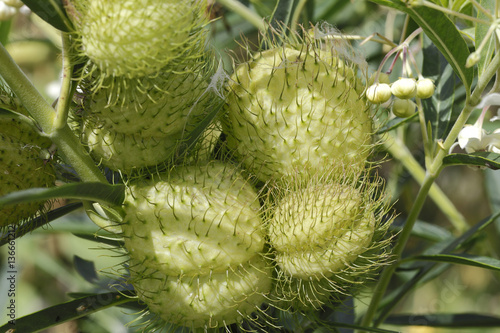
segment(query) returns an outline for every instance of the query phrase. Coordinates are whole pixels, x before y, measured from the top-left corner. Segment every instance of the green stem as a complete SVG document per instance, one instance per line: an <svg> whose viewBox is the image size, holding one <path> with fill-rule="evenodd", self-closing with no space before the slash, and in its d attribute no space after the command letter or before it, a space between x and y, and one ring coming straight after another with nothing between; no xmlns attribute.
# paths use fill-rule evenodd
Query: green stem
<svg viewBox="0 0 500 333"><path fill-rule="evenodd" d="M447 155L450 148L455 141L475 106L480 102L482 94L489 83L500 67L500 54L497 53L478 80L478 81L473 93L466 100L465 106L433 161L426 173L414 204L408 216L407 220L399 237L393 251L394 257L394 263L383 271L375 288L373 296L367 311L364 316L362 322L362 326L369 326L372 322L383 296L395 271L412 230L431 187L434 181L441 171L443 158Z"/></svg>
<svg viewBox="0 0 500 333"><path fill-rule="evenodd" d="M107 183L104 176L96 166L94 162L86 152L76 136L71 131L67 125L59 129L55 128L56 120L56 113L49 103L44 99L10 56L1 43L0 46L0 74L10 88L16 95L47 136L57 145L59 152L65 159L75 170L83 181L95 181Z"/></svg>
<svg viewBox="0 0 500 333"><path fill-rule="evenodd" d="M69 39L69 35L65 33L62 33L62 73L63 77L62 78L61 89L57 104L57 108L55 124L55 129L58 130L62 128L66 125L69 111L69 108L72 96L72 75L73 67L72 63L70 59L70 53L71 43Z"/></svg>
<svg viewBox="0 0 500 333"><path fill-rule="evenodd" d="M241 3L235 0L216 0L225 7L232 11L236 13L253 25L258 29L263 31L267 29L263 19L258 15L247 7Z"/></svg>
<svg viewBox="0 0 500 333"><path fill-rule="evenodd" d="M0 74L7 84L20 100L24 106L41 127L42 131L49 135L53 132L54 126L55 114L54 110L42 97L30 81L13 60L3 45L4 44L0 44L0 70Z"/></svg>
<svg viewBox="0 0 500 333"><path fill-rule="evenodd" d="M422 185L425 178L425 171L411 153L401 139L387 133L383 138L383 143L386 150L404 166L418 183ZM463 216L456 208L446 195L437 184L433 184L429 191L429 196L437 205L448 218L456 230L462 233L468 228L468 224Z"/></svg>
<svg viewBox="0 0 500 333"><path fill-rule="evenodd" d="M427 7L440 11L446 14L464 19L473 22L488 25L492 24L491 23L491 22L479 19L475 17L451 10L447 8L437 5L430 1L424 1L424 5Z"/></svg>

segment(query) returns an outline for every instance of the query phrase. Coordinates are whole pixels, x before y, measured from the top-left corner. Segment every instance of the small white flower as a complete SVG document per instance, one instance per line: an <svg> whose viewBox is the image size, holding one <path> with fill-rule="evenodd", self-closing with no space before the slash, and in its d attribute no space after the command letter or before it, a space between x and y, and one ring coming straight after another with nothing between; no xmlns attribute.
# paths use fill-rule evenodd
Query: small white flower
<svg viewBox="0 0 500 333"><path fill-rule="evenodd" d="M486 136L485 141L487 145L486 146L486 150L489 152L493 152L499 154L500 154L500 129L496 129L490 134Z"/></svg>
<svg viewBox="0 0 500 333"><path fill-rule="evenodd" d="M472 153L476 151L485 150L488 143L482 139L486 136L486 132L481 128L480 124L476 124L472 125L465 125L463 129L460 132L458 136L458 145L468 153Z"/></svg>

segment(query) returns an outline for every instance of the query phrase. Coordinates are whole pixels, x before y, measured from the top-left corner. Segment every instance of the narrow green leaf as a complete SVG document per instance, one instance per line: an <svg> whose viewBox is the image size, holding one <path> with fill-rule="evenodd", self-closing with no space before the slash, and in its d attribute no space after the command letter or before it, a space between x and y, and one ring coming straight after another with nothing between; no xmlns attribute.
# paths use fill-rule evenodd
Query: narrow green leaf
<svg viewBox="0 0 500 333"><path fill-rule="evenodd" d="M0 237L0 246L6 245L9 241L13 240L12 237L16 239L25 235L40 227L45 225L54 220L68 214L73 211L82 207L82 204L79 202L69 204L50 211L46 214L39 216L28 222L18 227L16 227L14 235L8 234L10 233L4 234Z"/></svg>
<svg viewBox="0 0 500 333"><path fill-rule="evenodd" d="M481 75L486 67L493 56L495 49L495 37L494 32L490 39L485 46L481 53L480 61L478 63L478 74ZM475 44L476 48L480 45L484 38L490 26L478 23L477 24L475 30ZM494 13L495 1L487 0L478 0L479 4L484 8L488 10L490 13ZM485 20L489 20L484 13L480 11L477 11L477 18Z"/></svg>
<svg viewBox="0 0 500 333"><path fill-rule="evenodd" d="M62 0L23 0L23 3L27 6L42 19L50 24L57 29L66 32L70 32L72 25L66 13Z"/></svg>
<svg viewBox="0 0 500 333"><path fill-rule="evenodd" d="M405 283L399 286L391 293L383 299L378 314L377 321L380 325L380 318L385 318L388 313L402 300L404 296L416 287L419 282L429 275L438 264L433 262L425 263L419 271ZM496 211L498 212L486 218L477 223L463 234L454 240L446 240L435 245L433 248L441 250L440 253L448 253L457 249L482 231L500 216L500 211Z"/></svg>
<svg viewBox="0 0 500 333"><path fill-rule="evenodd" d="M272 15L272 18L270 23L271 27L272 27L278 31L281 31L282 27L287 26L289 22L292 15L292 11L294 6L294 0L279 0L277 3Z"/></svg>
<svg viewBox="0 0 500 333"><path fill-rule="evenodd" d="M120 248L124 246L124 243L123 239L119 238L112 237L108 237L96 234L77 233L73 233L74 236L91 241L97 242L101 244L105 244L109 245L113 247Z"/></svg>
<svg viewBox="0 0 500 333"><path fill-rule="evenodd" d="M403 314L393 315L387 318L385 324L404 326L408 325L413 326L445 327L448 328L469 328L492 327L500 327L500 317L471 313L461 313L457 314L426 314L422 315L408 314Z"/></svg>
<svg viewBox="0 0 500 333"><path fill-rule="evenodd" d="M413 7L407 7L404 2L397 0L370 0L376 3L397 9L409 15L423 30L445 57L466 88L467 92L470 92L471 87L474 75L473 69L464 67L470 53L466 43L462 36L453 23L448 18L445 14L437 10L423 6Z"/></svg>
<svg viewBox="0 0 500 333"><path fill-rule="evenodd" d="M113 185L89 182L87 183L72 183L63 185L58 187L48 188L35 188L14 192L1 197L0 198L0 207L4 205L36 201L43 201L58 198L63 198L94 201L112 205L121 205L124 199L125 193L125 185Z"/></svg>
<svg viewBox="0 0 500 333"><path fill-rule="evenodd" d="M482 167L486 167L495 170L500 169L500 154L485 152L476 152L469 154L450 154L446 156L443 160L443 166L460 165L465 165Z"/></svg>
<svg viewBox="0 0 500 333"><path fill-rule="evenodd" d="M478 267L487 269L500 271L500 260L489 257L471 255L467 254L439 254L435 255L422 255L411 257L406 260L418 260L425 261L442 262L454 264L458 264Z"/></svg>
<svg viewBox="0 0 500 333"><path fill-rule="evenodd" d="M76 270L80 275L82 277L87 281L92 284L99 280L96 269L95 270L95 265L93 261L86 260L76 255L74 255L73 262L74 262L74 266Z"/></svg>
<svg viewBox="0 0 500 333"><path fill-rule="evenodd" d="M417 120L418 118L418 113L416 113L411 116L407 118L395 118L391 120L384 126L379 130L378 129L377 134L382 134L386 132L391 131L407 123L413 122Z"/></svg>
<svg viewBox="0 0 500 333"><path fill-rule="evenodd" d="M111 307L126 303L135 301L135 298L130 298L119 292L109 292L111 293L96 294L74 300L56 305L26 316L16 319L14 323L8 323L0 327L0 332L8 332L10 328L16 332L37 332L48 328L53 327L68 321L74 320ZM131 293L130 297L134 296Z"/></svg>

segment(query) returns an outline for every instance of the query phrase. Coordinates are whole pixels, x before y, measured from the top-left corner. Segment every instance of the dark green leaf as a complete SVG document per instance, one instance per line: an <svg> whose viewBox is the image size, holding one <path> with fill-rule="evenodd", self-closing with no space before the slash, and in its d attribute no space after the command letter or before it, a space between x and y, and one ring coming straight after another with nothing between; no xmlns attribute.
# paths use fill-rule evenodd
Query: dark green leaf
<svg viewBox="0 0 500 333"><path fill-rule="evenodd" d="M482 167L486 167L495 170L500 168L500 155L495 153L483 152L476 152L469 154L450 154L446 156L443 160L443 166L460 165L465 165Z"/></svg>
<svg viewBox="0 0 500 333"><path fill-rule="evenodd" d="M439 51L435 45L430 41L428 37L425 37L423 55L422 73L425 78L432 79L436 87L434 95L430 98L422 100L423 104L426 122L430 122L433 136L433 142L438 142L436 140L444 137L450 121L455 97L455 87L459 81L445 57Z"/></svg>
<svg viewBox="0 0 500 333"><path fill-rule="evenodd" d="M36 201L43 201L58 198L63 198L84 200L95 201L112 205L121 205L123 202L125 194L125 185L112 185L100 183L95 183L89 182L87 183L72 183L63 185L58 187L48 188L35 188L11 193L4 196L0 197L0 207L4 205Z"/></svg>
<svg viewBox="0 0 500 333"><path fill-rule="evenodd" d="M63 0L23 0L23 3L27 6L42 19L50 24L57 29L66 32L70 32L72 25L66 13L65 9L63 5Z"/></svg>
<svg viewBox="0 0 500 333"><path fill-rule="evenodd" d="M14 236L14 239L21 237L30 232L40 227L73 211L82 207L82 204L78 202L79 203L72 203L56 209L52 210L45 214L37 217L27 222L22 225L17 227L14 235L5 234L0 237L0 246L7 244L12 238L10 237Z"/></svg>
<svg viewBox="0 0 500 333"><path fill-rule="evenodd" d="M385 324L407 326L405 325L416 326L445 327L450 328L468 328L491 327L500 327L500 317L497 317L472 313L461 313L457 314L425 314L427 315L403 314L395 315L388 317Z"/></svg>
<svg viewBox="0 0 500 333"><path fill-rule="evenodd" d="M95 267L94 263L95 262L86 260L80 257L75 255L73 260L74 262L74 266L76 270L84 279L92 284L99 280Z"/></svg>
<svg viewBox="0 0 500 333"><path fill-rule="evenodd" d="M496 270L500 271L500 260L488 257L471 255L467 254L438 254L436 255L421 255L409 258L408 260L417 260L438 262L442 262L454 264L459 264L478 267L492 270Z"/></svg>
<svg viewBox="0 0 500 333"><path fill-rule="evenodd" d="M71 301L59 304L20 318L16 319L14 324L8 323L0 327L0 332L7 332L10 328L17 332L35 332L59 325L65 322L77 319L88 315L111 307L130 302L134 302L136 299L125 296L119 292L109 292L111 293L97 294L84 297Z"/></svg>
<svg viewBox="0 0 500 333"><path fill-rule="evenodd" d="M135 299L136 300L132 300L129 302L113 305L119 307L133 310L137 312L138 313L147 309L147 306L143 303ZM88 297L93 295L95 294L89 293L75 292L73 293L68 293L67 295L72 298L77 298ZM129 293L132 298L133 296L133 291L125 291L128 295Z"/></svg>
<svg viewBox="0 0 500 333"><path fill-rule="evenodd" d="M404 2L397 0L370 0L376 3L397 9L409 15L423 30L445 57L466 88L469 93L471 87L474 75L473 69L465 67L466 61L470 53L466 43L462 36L453 23L448 18L445 14L437 10L423 6L413 7L407 7Z"/></svg>
<svg viewBox="0 0 500 333"><path fill-rule="evenodd" d="M480 61L478 63L478 74L481 75L494 54L495 48L495 34L494 32L485 46L481 53ZM475 30L475 44L476 48L480 45L484 38L490 26L478 23L477 24ZM495 6L495 1L487 0L478 0L479 4L493 14ZM479 19L488 20L485 14L481 11L477 11L477 16Z"/></svg>

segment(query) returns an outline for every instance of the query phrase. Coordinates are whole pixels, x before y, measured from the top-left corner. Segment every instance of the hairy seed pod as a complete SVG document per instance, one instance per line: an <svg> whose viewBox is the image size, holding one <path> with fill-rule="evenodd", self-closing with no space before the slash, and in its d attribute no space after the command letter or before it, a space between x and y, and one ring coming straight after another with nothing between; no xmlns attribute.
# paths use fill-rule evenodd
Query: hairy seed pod
<svg viewBox="0 0 500 333"><path fill-rule="evenodd" d="M274 296L281 306L290 306L294 308L317 308L327 304L333 293L345 293L355 285L357 280L363 277L367 278L383 264L387 261L387 256L381 252L388 246L388 242L382 239L388 224L382 222L382 216L386 211L384 201L378 194L379 184L367 181L361 173L355 174L350 170L337 169L334 175L319 178L315 177L310 178L307 184L289 183L287 189L276 189L281 195L274 196L279 198L272 207L267 221L269 240L277 266L277 283Z"/></svg>
<svg viewBox="0 0 500 333"><path fill-rule="evenodd" d="M0 196L16 191L32 188L45 187L53 186L55 179L55 173L51 165L46 163L41 156L42 151L50 148L52 142L48 139L41 136L28 124L16 119L3 115L0 119ZM45 202L32 202L13 205L8 205L0 208L0 229L8 225L19 223L22 220L27 220L43 210Z"/></svg>
<svg viewBox="0 0 500 333"><path fill-rule="evenodd" d="M178 325L196 328L205 327L220 327L239 322L259 308L271 286L271 268L262 255L265 240L257 193L249 183L243 178L235 167L218 162L213 162L203 166L187 166L175 168L167 175L162 175L163 180L136 181L129 186L124 204L126 216L122 228L126 248L130 255L131 282L137 290L139 298L147 304L150 310L166 321Z"/></svg>
<svg viewBox="0 0 500 333"><path fill-rule="evenodd" d="M370 151L372 128L372 121L366 101L355 88L360 85L354 74L354 68L332 48L321 49L311 41L305 41L304 44L273 48L255 55L251 60L236 67L229 84L229 93L226 106L227 116L224 129L228 136L228 145L242 161L244 165L262 181L266 181L271 178L290 177L300 171L306 174L322 173L335 161L340 161L357 166L364 166Z"/></svg>
<svg viewBox="0 0 500 333"><path fill-rule="evenodd" d="M199 57L205 43L206 35L202 28L205 23L204 12L204 1L186 0L143 1L123 0L79 0L72 2L77 13L72 17L76 27L76 38L81 45L81 53L92 61L92 65L99 69L105 76L123 76L129 78L140 77L156 73L168 65L181 64Z"/></svg>

